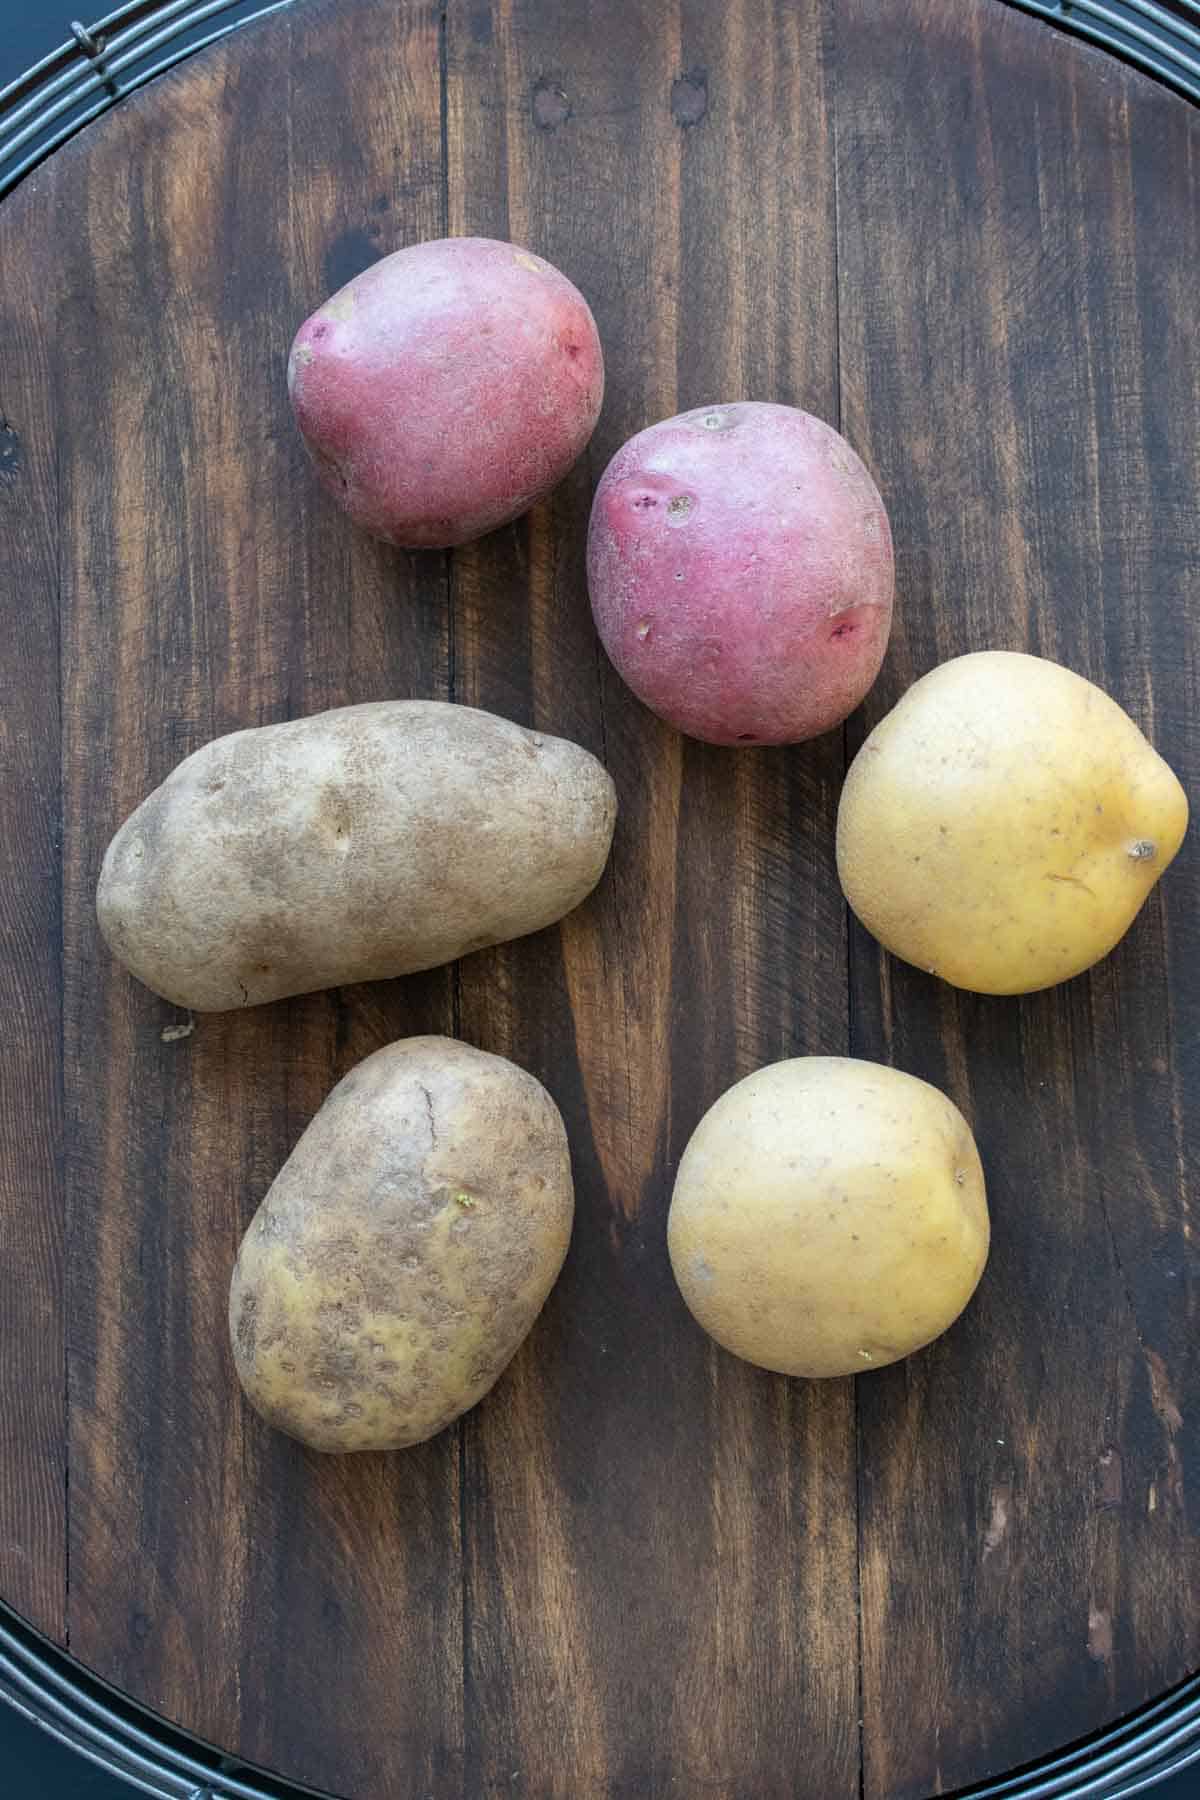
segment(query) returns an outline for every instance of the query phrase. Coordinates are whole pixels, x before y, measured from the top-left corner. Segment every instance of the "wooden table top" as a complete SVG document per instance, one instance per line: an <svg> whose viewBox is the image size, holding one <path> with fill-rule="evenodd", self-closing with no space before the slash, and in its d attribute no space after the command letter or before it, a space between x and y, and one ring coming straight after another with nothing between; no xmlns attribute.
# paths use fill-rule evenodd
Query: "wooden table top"
<svg viewBox="0 0 1200 1800"><path fill-rule="evenodd" d="M232 1753L357 1800L484 1795L844 1799L911 1800L1009 1769L1124 1714L1200 1667L1200 1266L1193 1229L1200 1092L1197 830L1120 949L1086 978L1019 1001L961 995L886 957L847 917L833 867L833 818L848 756L914 677L949 655L989 646L1050 654L1106 686L1199 791L1200 114L1165 88L993 0L361 0L292 7L180 68L77 137L0 207L0 556L4 878L0 899L0 1596L93 1672ZM459 699L579 740L606 759L623 806L610 870L591 901L556 929L421 977L200 1019L191 1035L104 952L92 910L99 859L116 824L181 757L221 731L396 694ZM487 1401L434 1442L394 1456L324 1459L265 1429L240 1400L226 1343L226 1286L241 1230L331 1083L377 1045L417 1031L453 1032L531 1068L563 1107L576 1158L577 1224L567 1268L530 1340ZM632 699L598 652L585 595L583 540L594 481L626 435L685 406L743 397L797 402L839 425L881 484L897 540L898 620L880 683L844 731L790 750L732 753L681 740ZM788 1053L851 1053L889 1061L944 1086L974 1122L990 1182L995 1247L980 1293L956 1328L922 1355L854 1382L788 1382L734 1361L694 1327L671 1282L663 1231L675 1162L701 1113L735 1077ZM608 397L592 448L553 498L516 525L452 555L398 553L360 536L318 492L288 415L283 368L293 328L330 290L390 247L451 232L511 237L560 264L592 301L607 353Z"/></svg>

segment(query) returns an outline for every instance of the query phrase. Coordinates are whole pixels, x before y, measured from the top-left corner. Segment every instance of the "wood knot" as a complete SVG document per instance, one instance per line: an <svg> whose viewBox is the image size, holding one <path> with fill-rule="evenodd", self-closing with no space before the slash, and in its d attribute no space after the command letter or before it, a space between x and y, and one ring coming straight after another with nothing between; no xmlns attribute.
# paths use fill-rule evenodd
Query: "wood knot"
<svg viewBox="0 0 1200 1800"><path fill-rule="evenodd" d="M0 483L10 484L14 483L23 465L24 455L22 442L17 432L4 416L0 413Z"/></svg>
<svg viewBox="0 0 1200 1800"><path fill-rule="evenodd" d="M692 71L676 79L672 84L670 105L673 119L682 128L689 128L699 123L706 115L708 104L707 72L701 69Z"/></svg>
<svg viewBox="0 0 1200 1800"><path fill-rule="evenodd" d="M380 258L380 251L373 239L379 229L376 224L373 232L357 226L343 231L328 245L323 258L323 274L326 287L332 292L343 288ZM337 313L328 302L322 313L336 318L345 315Z"/></svg>
<svg viewBox="0 0 1200 1800"><path fill-rule="evenodd" d="M572 117L572 108L567 94L556 82L544 77L535 84L532 95L532 116L535 126L540 130L549 132L558 129Z"/></svg>

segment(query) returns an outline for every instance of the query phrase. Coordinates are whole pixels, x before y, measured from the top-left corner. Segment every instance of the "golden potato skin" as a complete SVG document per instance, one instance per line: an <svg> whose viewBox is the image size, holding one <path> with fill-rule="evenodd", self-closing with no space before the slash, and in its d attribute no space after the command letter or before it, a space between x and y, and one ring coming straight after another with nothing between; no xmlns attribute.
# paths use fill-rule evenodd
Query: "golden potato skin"
<svg viewBox="0 0 1200 1800"><path fill-rule="evenodd" d="M989 1220L982 1167L970 1128L954 1104L935 1087L891 1068L849 1058L807 1056L766 1066L731 1087L700 1121L681 1159L669 1212L668 1245L672 1268L686 1304L702 1328L731 1353L776 1373L817 1378L854 1374L898 1360L931 1341L953 1322L974 1292L988 1256Z"/></svg>
<svg viewBox="0 0 1200 1800"><path fill-rule="evenodd" d="M229 1321L236 1372L251 1403L267 1422L319 1451L390 1450L420 1442L440 1431L487 1393L528 1333L560 1271L573 1225L573 1190L566 1132L558 1109L538 1080L506 1060L445 1037L418 1037L390 1044L360 1063L334 1088L269 1190L243 1238L230 1286Z"/></svg>
<svg viewBox="0 0 1200 1800"><path fill-rule="evenodd" d="M584 749L476 709L440 702L395 701L357 705L217 739L184 760L120 827L105 856L96 902L101 930L113 953L147 986L173 1003L199 1011L234 1009L333 986L404 975L548 926L576 906L598 881L607 859L616 813L615 789L604 767Z"/></svg>
<svg viewBox="0 0 1200 1800"><path fill-rule="evenodd" d="M1055 985L1091 967L1117 944L1181 844L1188 821L1188 800L1177 778L1125 712L1096 686L1052 661L1017 653L985 652L949 660L918 681L867 738L849 770L839 807L836 856L843 890L857 917L890 952L961 988L992 994L1019 994Z"/></svg>

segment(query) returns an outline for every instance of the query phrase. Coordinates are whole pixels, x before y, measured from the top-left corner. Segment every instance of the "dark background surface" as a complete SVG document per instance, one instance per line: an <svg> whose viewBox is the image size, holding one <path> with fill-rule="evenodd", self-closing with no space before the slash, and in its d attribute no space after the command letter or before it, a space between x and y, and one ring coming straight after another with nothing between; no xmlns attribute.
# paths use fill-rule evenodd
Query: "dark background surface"
<svg viewBox="0 0 1200 1800"><path fill-rule="evenodd" d="M53 6L38 0L33 5L27 0L0 0L0 86L6 84L68 37L68 20L76 15L66 6Z"/></svg>
<svg viewBox="0 0 1200 1800"><path fill-rule="evenodd" d="M29 1797L67 1797L71 1800L119 1800L135 1791L92 1766L87 1760L67 1750L0 1701L0 1791L7 1800L25 1800ZM71 10L20 0L0 0L0 86L7 82L64 39ZM1153 1790L1165 1800L1185 1800L1185 1796L1200 1796L1200 1769L1192 1769Z"/></svg>

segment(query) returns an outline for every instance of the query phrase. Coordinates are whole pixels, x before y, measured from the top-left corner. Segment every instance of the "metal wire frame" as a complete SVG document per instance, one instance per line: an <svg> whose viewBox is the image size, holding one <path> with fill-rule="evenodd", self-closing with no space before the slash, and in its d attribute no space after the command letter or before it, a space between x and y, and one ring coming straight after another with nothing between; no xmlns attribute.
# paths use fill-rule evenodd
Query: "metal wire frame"
<svg viewBox="0 0 1200 1800"><path fill-rule="evenodd" d="M246 23L289 5L292 0L269 0L266 6L243 0L130 0L88 27L73 21L69 38L16 81L0 90L0 197L72 134L116 103L121 96ZM1012 4L1101 45L1200 103L1200 0L1008 0ZM219 18L224 22L206 31L207 22Z"/></svg>
<svg viewBox="0 0 1200 1800"><path fill-rule="evenodd" d="M248 5L245 0L167 0L163 5L131 0L88 27L72 21L70 38L15 81L0 90L0 199L50 153L129 92L245 24L284 8L292 0L271 0L265 5ZM216 29L204 30L209 20L228 15Z"/></svg>
<svg viewBox="0 0 1200 1800"><path fill-rule="evenodd" d="M1084 36L1152 74L1200 104L1200 4L1195 0L1170 0L1168 5L1155 0L1008 0L1012 4L1045 18L1074 34Z"/></svg>
<svg viewBox="0 0 1200 1800"><path fill-rule="evenodd" d="M0 199L56 148L126 94L245 24L287 7L292 0L132 0L89 26L72 21L68 40L0 92ZM315 1792L245 1765L173 1728L94 1678L0 1603L0 1700L139 1791L168 1800L296 1800ZM1200 1676L1115 1726L1015 1774L965 1790L957 1800L1129 1800L1200 1759ZM1101 45L1200 104L1200 0L1008 0L1011 4Z"/></svg>
<svg viewBox="0 0 1200 1800"><path fill-rule="evenodd" d="M224 1755L163 1722L91 1676L0 1603L0 1698L65 1744L144 1793L166 1800L301 1800L316 1793ZM1044 1758L1024 1771L962 1791L954 1800L1128 1800L1200 1759L1200 1680L1199 1676L1124 1721L1067 1750Z"/></svg>

